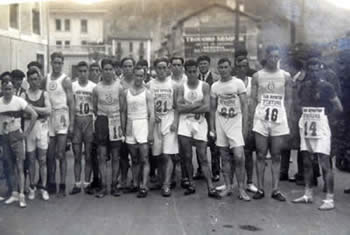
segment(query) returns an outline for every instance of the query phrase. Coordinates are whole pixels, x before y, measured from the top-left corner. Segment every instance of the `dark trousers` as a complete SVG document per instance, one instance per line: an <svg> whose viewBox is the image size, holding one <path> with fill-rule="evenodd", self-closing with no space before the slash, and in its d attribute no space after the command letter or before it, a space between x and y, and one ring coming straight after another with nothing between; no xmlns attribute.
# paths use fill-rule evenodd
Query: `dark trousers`
<svg viewBox="0 0 350 235"><path fill-rule="evenodd" d="M7 194L11 196L12 191L17 189L13 188L16 186L14 167L14 163L13 158L14 160L13 154L10 148L9 149L9 144L8 140L5 136L1 135L0 136L0 160L2 160L3 166L4 175L6 183L8 190Z"/></svg>
<svg viewBox="0 0 350 235"><path fill-rule="evenodd" d="M283 175L288 175L289 171L290 159L291 154L291 150L282 150L281 155L281 165L280 174ZM299 178L303 179L304 177L304 168L303 159L302 155L298 149L297 158L297 178ZM312 162L314 173L314 177L319 177L320 175L320 170L317 158L314 158Z"/></svg>

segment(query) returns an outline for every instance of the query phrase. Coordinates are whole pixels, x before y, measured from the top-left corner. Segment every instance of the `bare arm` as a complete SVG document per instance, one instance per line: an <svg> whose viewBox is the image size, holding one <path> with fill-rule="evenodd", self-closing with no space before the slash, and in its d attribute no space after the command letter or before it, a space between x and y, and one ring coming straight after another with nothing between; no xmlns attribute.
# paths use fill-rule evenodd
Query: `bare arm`
<svg viewBox="0 0 350 235"><path fill-rule="evenodd" d="M120 104L120 112L121 122L121 126L123 133L124 137L126 134L127 116L127 97L126 99L127 90L120 90L119 100Z"/></svg>
<svg viewBox="0 0 350 235"><path fill-rule="evenodd" d="M69 116L70 120L69 131L71 133L73 133L74 122L75 118L75 104L73 96L72 85L71 79L67 77L62 83L64 89L65 89L67 97L67 102L69 109Z"/></svg>
<svg viewBox="0 0 350 235"><path fill-rule="evenodd" d="M287 113L287 120L290 120L291 111L293 98L293 84L292 79L290 75L291 74L287 74L286 76L285 93L285 105Z"/></svg>
<svg viewBox="0 0 350 235"><path fill-rule="evenodd" d="M343 107L339 98L337 97L339 96L335 96L332 100L331 98L331 102L334 108L333 112L336 114L338 113L342 113L343 111Z"/></svg>
<svg viewBox="0 0 350 235"><path fill-rule="evenodd" d="M247 102L248 102L247 98L247 94L245 93L243 93L239 95L241 106L242 115L243 127L242 125L243 136L246 137L248 132L248 107Z"/></svg>
<svg viewBox="0 0 350 235"><path fill-rule="evenodd" d="M210 96L210 131L214 132L214 133L216 132L215 123L215 115L217 107L217 97Z"/></svg>
<svg viewBox="0 0 350 235"><path fill-rule="evenodd" d="M252 78L252 82L251 95L251 101L252 103L250 107L251 107L251 110L249 110L249 114L250 112L254 117L255 110L258 103L258 85L259 87L258 80L258 73L255 73Z"/></svg>
<svg viewBox="0 0 350 235"><path fill-rule="evenodd" d="M148 114L148 124L149 126L148 131L149 129L148 138L148 143L153 144L153 132L155 120L154 111L154 104L153 95L147 90L146 89L146 94Z"/></svg>
<svg viewBox="0 0 350 235"><path fill-rule="evenodd" d="M97 89L96 86L93 90L92 95L93 111L96 118L97 116L97 110L98 98Z"/></svg>
<svg viewBox="0 0 350 235"><path fill-rule="evenodd" d="M48 95L46 91L43 91L45 107L38 107L32 106L33 108L38 114L43 115L49 115L51 112L51 105Z"/></svg>
<svg viewBox="0 0 350 235"><path fill-rule="evenodd" d="M178 125L179 121L179 113L177 109L176 100L176 89L177 89L175 85L173 86L174 92L173 98L174 112L174 120L170 128L171 131L173 132L177 132Z"/></svg>
<svg viewBox="0 0 350 235"><path fill-rule="evenodd" d="M31 107L33 106L27 105L25 109L24 110L25 114L26 112L30 118L30 122L28 127L25 131L24 133L24 137L27 137L28 135L32 130L34 126L38 116L34 109Z"/></svg>

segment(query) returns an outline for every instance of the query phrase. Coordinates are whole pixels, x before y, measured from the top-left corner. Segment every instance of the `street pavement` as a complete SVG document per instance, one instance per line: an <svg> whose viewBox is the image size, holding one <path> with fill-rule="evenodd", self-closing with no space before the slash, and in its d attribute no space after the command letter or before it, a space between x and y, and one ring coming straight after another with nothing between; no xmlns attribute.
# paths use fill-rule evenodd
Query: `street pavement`
<svg viewBox="0 0 350 235"><path fill-rule="evenodd" d="M124 194L120 197L116 198L109 195L101 200L83 193L73 196L68 195L65 199L57 198L54 194L46 203L38 197L32 201L27 200L27 209L20 209L18 204L8 205L0 204L0 235L100 235L104 234L113 235L213 235L251 234L255 235L266 234L271 235L275 234L340 235L350 235L350 195L343 194L343 188L350 184L350 175L339 171L335 169L336 201L336 209L332 211L319 211L318 209L324 197L321 180L319 186L315 191L314 203L306 205L296 205L290 202L294 198L303 194L303 187L287 182L281 182L281 188L288 198L288 202L279 202L270 198L271 186L271 174L269 168L266 168L266 181L265 198L258 201L244 202L237 199L237 188L232 196L218 200L207 198L205 181L196 181L197 193L190 196L184 196L183 191L178 185L170 198L163 198L158 191L150 191L148 198L138 199L135 194ZM72 189L73 175L73 159L69 153L69 161L68 190ZM0 182L0 196L6 191L4 182ZM295 160L291 165L295 169Z"/></svg>

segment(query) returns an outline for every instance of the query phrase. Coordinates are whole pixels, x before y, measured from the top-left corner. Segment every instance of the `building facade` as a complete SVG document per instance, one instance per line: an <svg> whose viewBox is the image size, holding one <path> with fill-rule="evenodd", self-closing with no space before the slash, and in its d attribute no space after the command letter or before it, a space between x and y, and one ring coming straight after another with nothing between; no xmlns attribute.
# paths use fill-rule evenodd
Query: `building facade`
<svg viewBox="0 0 350 235"><path fill-rule="evenodd" d="M107 10L96 8L96 5L84 5L66 2L65 4L54 2L50 4L49 30L50 28L50 48L51 52L56 51L62 52L65 58L64 67L64 72L74 78L76 75L76 64L81 61L92 62L97 61L103 57L111 53L109 46L104 44L104 16Z"/></svg>
<svg viewBox="0 0 350 235"><path fill-rule="evenodd" d="M212 65L215 65L219 58L224 57L232 58L235 50L235 19L236 11L229 6L216 3L214 3L178 20L176 24L172 28L172 30L165 43L169 56L178 55L188 58L196 58L200 55L204 54L209 55L212 59ZM240 11L240 36L239 41L240 47L244 47L248 49L250 60L257 60L258 48L258 25L259 19L256 17L247 13Z"/></svg>
<svg viewBox="0 0 350 235"><path fill-rule="evenodd" d="M48 47L47 19L48 19L47 3L41 2L28 2L30 3L10 4L0 4L0 11L1 16L0 25L0 72L16 69L20 69L25 72L27 69L27 64L31 61L39 61L43 66L43 72L46 72L47 65Z"/></svg>
<svg viewBox="0 0 350 235"><path fill-rule="evenodd" d="M152 45L152 41L151 37L144 34L139 34L136 32L132 33L127 33L119 34L115 36L110 36L109 40L112 46L112 55L116 57L119 61L125 57L131 57L137 61L142 59L147 60L150 65L151 59Z"/></svg>

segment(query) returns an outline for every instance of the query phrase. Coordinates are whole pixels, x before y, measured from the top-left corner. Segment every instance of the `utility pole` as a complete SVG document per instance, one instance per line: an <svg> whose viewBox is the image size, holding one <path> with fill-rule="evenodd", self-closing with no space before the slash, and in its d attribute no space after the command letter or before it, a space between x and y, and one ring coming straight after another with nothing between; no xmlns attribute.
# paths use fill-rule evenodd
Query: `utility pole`
<svg viewBox="0 0 350 235"><path fill-rule="evenodd" d="M236 52L239 46L239 42L240 26L240 0L235 0L236 9L235 22L235 50Z"/></svg>

